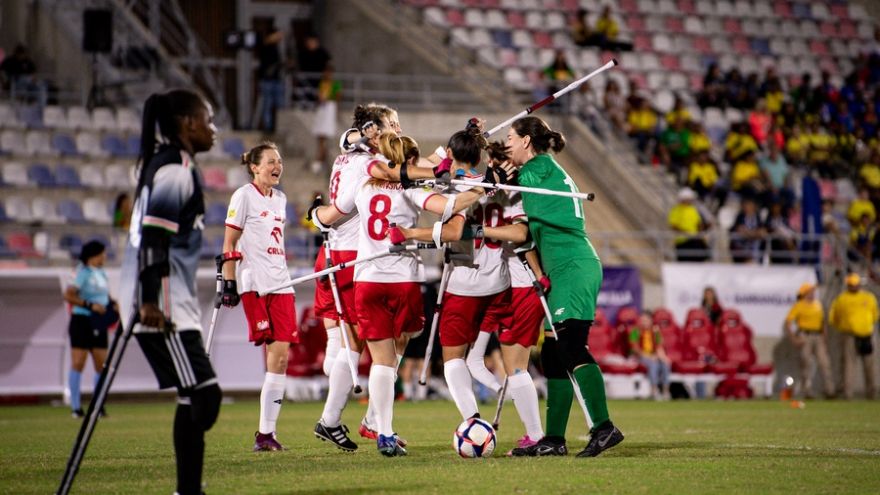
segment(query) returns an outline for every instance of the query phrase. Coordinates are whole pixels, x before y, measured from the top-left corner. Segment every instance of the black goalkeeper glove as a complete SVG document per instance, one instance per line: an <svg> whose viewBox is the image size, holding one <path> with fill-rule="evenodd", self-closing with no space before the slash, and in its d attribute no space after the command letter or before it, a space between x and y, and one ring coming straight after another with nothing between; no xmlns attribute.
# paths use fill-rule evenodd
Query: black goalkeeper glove
<svg viewBox="0 0 880 495"><path fill-rule="evenodd" d="M221 296L221 303L227 307L234 307L238 305L240 301L240 297L237 290L237 284L236 280L224 280Z"/></svg>

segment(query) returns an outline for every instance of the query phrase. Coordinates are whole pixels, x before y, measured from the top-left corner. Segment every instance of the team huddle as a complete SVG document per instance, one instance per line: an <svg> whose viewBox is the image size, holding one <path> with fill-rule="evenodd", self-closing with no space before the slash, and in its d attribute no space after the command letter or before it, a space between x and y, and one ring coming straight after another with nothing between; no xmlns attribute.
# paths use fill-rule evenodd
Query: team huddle
<svg viewBox="0 0 880 495"><path fill-rule="evenodd" d="M530 116L513 123L506 145L487 142L476 118L429 157L422 157L416 141L402 134L396 111L385 105L372 104L356 107L352 128L343 135L330 177L328 206L317 199L307 217L324 234L325 242L317 257L314 271L375 255L374 259L333 273L317 281L314 305L317 316L324 319L328 339L323 370L329 377L329 395L313 434L348 452L358 449L341 417L356 378L352 370L366 347L371 355L368 410L359 427L359 436L376 441L379 452L387 456L405 455L407 442L393 428L394 388L398 368L409 340L424 330L421 284L426 278L417 249L400 249L415 240L419 247L442 249L445 258L438 326L444 372L448 388L462 419L480 418L472 378L498 393L503 386L484 364L483 354L492 333L498 333L506 377L504 385L526 430L509 456L566 455L565 431L575 386L585 401L593 427L591 441L578 456L594 456L624 439L608 418L601 373L585 346L602 274L599 261L584 232L580 200L498 190L491 186L516 178L518 184L576 192L575 184L547 152L561 150L565 139L539 119ZM282 450L274 429L281 407L287 348L297 342L291 288L262 295L267 287L280 287L289 279L283 251L284 195L275 189L283 169L277 147L266 142L242 158L254 182L235 191L229 206L224 255L223 303L233 307L241 298L254 344L267 344L267 372L261 396L261 412L254 450ZM549 394L547 432L542 427L536 388L528 372L529 348L537 344L545 315L531 277L538 279L554 312L542 353ZM432 227L417 227L422 210L440 216ZM450 177L488 186L451 185ZM488 166L483 174L476 169L488 153Z"/></svg>

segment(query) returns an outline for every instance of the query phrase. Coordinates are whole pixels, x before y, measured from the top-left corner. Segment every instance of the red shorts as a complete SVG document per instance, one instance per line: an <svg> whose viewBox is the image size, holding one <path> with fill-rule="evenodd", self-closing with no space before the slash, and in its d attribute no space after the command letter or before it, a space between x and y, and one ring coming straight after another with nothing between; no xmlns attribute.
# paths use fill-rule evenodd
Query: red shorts
<svg viewBox="0 0 880 495"><path fill-rule="evenodd" d="M242 293L241 299L249 329L249 340L257 346L275 341L294 343L299 343L299 336L296 318L295 297L294 293L276 294L270 294L260 297L253 291Z"/></svg>
<svg viewBox="0 0 880 495"><path fill-rule="evenodd" d="M491 318L486 323L490 326L494 324L498 327L501 320L499 313L503 314L502 308L510 308L510 292L506 290L496 294L485 296L462 296L445 292L443 299L439 325L440 341L442 346L447 347L470 344L474 342L487 317Z"/></svg>
<svg viewBox="0 0 880 495"><path fill-rule="evenodd" d="M350 324L357 324L356 313L353 276L355 267L349 267L334 273L346 322ZM317 317L335 320L340 320L335 305L329 278L322 280L317 278L314 302L314 309ZM331 260L334 265L339 263L353 261L357 256L357 251L339 251L331 250ZM315 272L326 269L323 245L319 250L315 263Z"/></svg>
<svg viewBox="0 0 880 495"><path fill-rule="evenodd" d="M500 294L494 299L486 310L483 319L479 326L480 331L492 333L497 332L508 327L508 323L514 310L511 304L510 288L505 290L506 295Z"/></svg>
<svg viewBox="0 0 880 495"><path fill-rule="evenodd" d="M502 330L499 336L499 341L503 344L519 344L526 348L536 345L542 328L545 315L540 299L532 287L516 287L511 289L512 293L511 302L512 313L508 314L502 323Z"/></svg>
<svg viewBox="0 0 880 495"><path fill-rule="evenodd" d="M356 282L355 287L355 293L359 338L366 340L379 340L391 338L398 338L403 333L417 333L423 330L424 324L424 304L419 283L413 282L379 283L375 282Z"/></svg>

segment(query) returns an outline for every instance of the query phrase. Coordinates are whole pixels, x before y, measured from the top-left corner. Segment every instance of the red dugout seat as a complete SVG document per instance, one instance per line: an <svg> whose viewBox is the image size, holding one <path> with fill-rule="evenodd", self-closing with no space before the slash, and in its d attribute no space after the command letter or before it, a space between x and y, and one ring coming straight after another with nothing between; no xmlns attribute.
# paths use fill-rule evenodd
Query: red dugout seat
<svg viewBox="0 0 880 495"><path fill-rule="evenodd" d="M606 373L623 374L630 374L635 373L638 369L638 363L626 360L624 354L624 350L620 345L620 339L617 331L605 322L602 324L598 324L598 317L589 334L589 350L599 365L601 370Z"/></svg>
<svg viewBox="0 0 880 495"><path fill-rule="evenodd" d="M286 375L296 377L310 377L324 373L322 368L326 345L326 333L322 319L315 317L313 307L308 307L303 310L299 325L299 331L300 343L292 345L289 350L288 363Z"/></svg>
<svg viewBox="0 0 880 495"><path fill-rule="evenodd" d="M764 375L772 373L773 369L772 365L764 364L756 364L757 356L751 341L752 333L748 327L742 324L731 326L725 324L720 327L718 334L718 351L719 363L713 366L716 372L730 374L738 371L751 374Z"/></svg>

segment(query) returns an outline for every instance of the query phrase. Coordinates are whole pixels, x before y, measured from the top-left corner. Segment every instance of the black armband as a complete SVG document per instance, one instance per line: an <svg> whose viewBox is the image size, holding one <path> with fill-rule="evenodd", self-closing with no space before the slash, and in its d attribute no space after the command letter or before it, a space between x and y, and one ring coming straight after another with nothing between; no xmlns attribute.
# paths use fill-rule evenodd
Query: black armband
<svg viewBox="0 0 880 495"><path fill-rule="evenodd" d="M400 180L401 186L405 189L411 188L416 184L411 180L409 179L408 174L408 170L407 163L405 160L400 167Z"/></svg>
<svg viewBox="0 0 880 495"><path fill-rule="evenodd" d="M141 303L157 303L159 298L159 292L161 288L162 279L169 276L170 272L169 256L170 238L164 230L148 227L143 229L141 243L139 250L139 278L141 290Z"/></svg>

